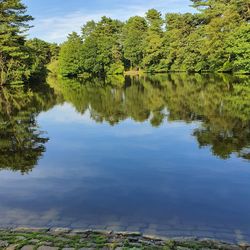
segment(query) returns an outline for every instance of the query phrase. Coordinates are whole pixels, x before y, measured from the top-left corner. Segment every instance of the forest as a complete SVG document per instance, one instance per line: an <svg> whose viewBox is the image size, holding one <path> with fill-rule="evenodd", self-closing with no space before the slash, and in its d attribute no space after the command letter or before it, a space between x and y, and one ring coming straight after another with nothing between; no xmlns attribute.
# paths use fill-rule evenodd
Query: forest
<svg viewBox="0 0 250 250"><path fill-rule="evenodd" d="M27 39L27 32L32 27L28 24L34 18L26 14L28 8L19 0L0 0L0 85L24 83L34 80L42 80L47 76L48 68L65 77L97 76L118 75L127 71L132 73L139 72L159 73L166 72L227 72L250 73L250 5L249 0L191 0L195 13L169 13L164 16L155 9L151 9L146 13L145 17L135 16L124 22L103 16L100 21L90 21L83 25L80 34L74 32L68 35L67 39L62 45L53 44L37 39Z"/></svg>
<svg viewBox="0 0 250 250"><path fill-rule="evenodd" d="M64 76L94 75L102 76L118 74L122 74L126 71L141 71L151 73L174 72L233 72L250 73L250 4L248 0L193 0L194 14L188 13L183 14L177 13L172 13L164 15L155 9L150 9L145 15L145 17L135 16L124 22L106 17L103 17L99 22L91 21L87 22L82 28L81 35L74 32L68 36L68 40L62 44L59 56L59 73Z"/></svg>

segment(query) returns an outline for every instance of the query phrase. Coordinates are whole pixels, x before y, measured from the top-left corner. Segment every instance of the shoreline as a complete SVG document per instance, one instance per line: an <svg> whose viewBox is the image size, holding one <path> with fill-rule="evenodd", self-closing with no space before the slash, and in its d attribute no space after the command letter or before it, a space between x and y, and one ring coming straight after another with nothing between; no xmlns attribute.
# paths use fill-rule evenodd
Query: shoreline
<svg viewBox="0 0 250 250"><path fill-rule="evenodd" d="M48 228L19 227L15 228L0 228L0 249L13 250L61 250L59 249L68 250L79 249L83 250L98 249L108 250L109 249L121 250L134 249L153 249L176 250L183 250L202 249L207 250L211 249L230 250L250 250L250 243L242 242L235 244L221 240L209 238L189 237L163 237L143 234L139 232L123 232L107 230L76 229L66 228Z"/></svg>

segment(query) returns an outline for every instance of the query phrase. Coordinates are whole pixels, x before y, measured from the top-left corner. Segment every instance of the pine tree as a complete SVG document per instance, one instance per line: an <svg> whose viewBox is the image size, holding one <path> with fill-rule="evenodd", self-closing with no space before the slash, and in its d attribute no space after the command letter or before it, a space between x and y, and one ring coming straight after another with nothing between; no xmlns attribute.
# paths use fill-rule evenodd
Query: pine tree
<svg viewBox="0 0 250 250"><path fill-rule="evenodd" d="M59 72L64 76L76 76L81 73L83 72L82 52L83 48L81 37L75 32L73 32L68 36L68 40L62 45L59 55Z"/></svg>
<svg viewBox="0 0 250 250"><path fill-rule="evenodd" d="M130 18L126 23L123 29L123 41L124 57L129 60L131 69L137 69L141 66L143 58L143 50L144 52L143 43L146 35L147 29L147 24L145 18L137 16Z"/></svg>
<svg viewBox="0 0 250 250"><path fill-rule="evenodd" d="M27 23L33 19L32 17L26 14L26 6L19 0L0 0L0 85L19 82L28 77L29 73L28 66L27 62L29 54L25 46L25 33L30 27Z"/></svg>
<svg viewBox="0 0 250 250"><path fill-rule="evenodd" d="M164 21L163 21L161 13L154 9L150 9L146 14L146 18L148 25L148 29L145 41L144 42L144 56L143 63L147 71L157 71L157 66L159 65L161 58L162 60L162 56L163 50L162 52L163 40L163 32L162 28Z"/></svg>

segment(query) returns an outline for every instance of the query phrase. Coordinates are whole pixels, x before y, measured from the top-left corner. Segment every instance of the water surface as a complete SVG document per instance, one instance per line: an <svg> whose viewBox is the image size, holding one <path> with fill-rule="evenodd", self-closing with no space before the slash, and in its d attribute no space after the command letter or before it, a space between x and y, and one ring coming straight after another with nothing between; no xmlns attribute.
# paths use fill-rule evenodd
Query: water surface
<svg viewBox="0 0 250 250"><path fill-rule="evenodd" d="M148 234L155 234L167 236L188 236L213 237L231 241L250 240L250 90L249 77L234 77L227 75L198 75L174 74L164 75L108 79L105 83L99 80L80 82L73 80L62 80L48 79L48 84L31 86L29 90L20 88L1 88L0 98L0 226L60 226L65 227L141 231Z"/></svg>

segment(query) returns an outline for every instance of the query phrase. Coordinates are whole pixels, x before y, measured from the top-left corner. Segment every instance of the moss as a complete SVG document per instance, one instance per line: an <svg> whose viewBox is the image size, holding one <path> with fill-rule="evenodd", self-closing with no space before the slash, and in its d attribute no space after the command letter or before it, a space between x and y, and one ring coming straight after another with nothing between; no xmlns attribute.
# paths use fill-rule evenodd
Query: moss
<svg viewBox="0 0 250 250"><path fill-rule="evenodd" d="M105 245L108 241L107 237L103 235L97 234L92 234L90 237L91 242L92 242L98 246L96 247L100 247L100 248L105 246Z"/></svg>
<svg viewBox="0 0 250 250"><path fill-rule="evenodd" d="M129 237L118 235L108 235L96 232L97 233L92 233L83 237L80 235L52 235L48 233L21 233L6 231L0 231L0 240L6 241L10 244L16 244L17 246L16 250L20 250L23 246L28 245L34 245L35 250L40 246L44 245L46 241L47 242L51 243L51 246L57 247L60 249L65 248L73 248L77 249L86 248L90 248L101 249L105 247L109 249L116 249L116 247L123 246L123 250L131 250L135 249L148 250L176 250L180 247L196 250L205 248L208 249L218 249L223 250L223 246L218 242L212 241L192 241L180 242L172 240L166 241L164 246L151 245L152 241L143 241L141 245L138 243L140 238L138 235L138 242L135 243L131 242ZM4 248L0 248L0 250L4 250ZM37 242L33 241L37 239Z"/></svg>

